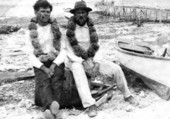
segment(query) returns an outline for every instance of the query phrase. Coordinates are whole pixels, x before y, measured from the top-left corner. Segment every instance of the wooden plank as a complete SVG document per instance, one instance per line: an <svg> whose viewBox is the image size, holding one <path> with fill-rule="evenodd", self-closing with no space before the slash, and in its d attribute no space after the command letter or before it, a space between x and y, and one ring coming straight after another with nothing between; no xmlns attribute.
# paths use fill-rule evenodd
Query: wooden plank
<svg viewBox="0 0 170 119"><path fill-rule="evenodd" d="M123 8L123 16L127 15L125 14L127 13L125 8Z"/></svg>
<svg viewBox="0 0 170 119"><path fill-rule="evenodd" d="M0 72L0 84L4 82L12 82L17 80L26 79L24 78L34 77L34 73L33 70L28 70L30 71L16 72Z"/></svg>
<svg viewBox="0 0 170 119"><path fill-rule="evenodd" d="M130 69L124 65L121 64L121 67L129 71L135 75L143 80L146 85L150 88L159 96L163 99L166 100L170 100L170 88L164 85L159 82L155 81L144 76L135 71Z"/></svg>
<svg viewBox="0 0 170 119"><path fill-rule="evenodd" d="M168 19L168 13L166 11L166 22Z"/></svg>
<svg viewBox="0 0 170 119"><path fill-rule="evenodd" d="M134 9L134 18L138 17L137 16L137 13L135 7Z"/></svg>
<svg viewBox="0 0 170 119"><path fill-rule="evenodd" d="M158 13L159 23L163 22L162 21L162 12L160 10Z"/></svg>
<svg viewBox="0 0 170 119"><path fill-rule="evenodd" d="M123 44L119 43L119 47L128 51L130 51L139 53L144 54L149 52L149 48L148 47L138 46L140 45L127 44L121 43Z"/></svg>

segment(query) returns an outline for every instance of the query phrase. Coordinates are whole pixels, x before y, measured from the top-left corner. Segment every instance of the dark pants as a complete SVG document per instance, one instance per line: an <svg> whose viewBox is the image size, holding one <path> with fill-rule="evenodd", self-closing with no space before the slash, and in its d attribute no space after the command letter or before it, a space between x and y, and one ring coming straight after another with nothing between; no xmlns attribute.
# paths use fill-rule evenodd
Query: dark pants
<svg viewBox="0 0 170 119"><path fill-rule="evenodd" d="M70 107L82 106L81 103L77 90L75 86L72 74L70 71L64 71L64 64L59 65L61 66L56 66L55 68L54 75L52 78L48 78L46 74L41 70L37 68L34 67L35 77L36 77L35 86L35 103L37 106L41 106L45 108L43 109L49 109L49 107L52 102L53 101L57 101L60 105L61 108ZM52 62L47 62L43 64L47 67L51 67L50 66Z"/></svg>

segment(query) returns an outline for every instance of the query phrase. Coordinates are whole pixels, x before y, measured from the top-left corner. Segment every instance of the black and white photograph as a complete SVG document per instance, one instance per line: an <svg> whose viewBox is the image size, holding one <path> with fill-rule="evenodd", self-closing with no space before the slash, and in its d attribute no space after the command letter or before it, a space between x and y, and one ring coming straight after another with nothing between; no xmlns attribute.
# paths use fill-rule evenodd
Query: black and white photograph
<svg viewBox="0 0 170 119"><path fill-rule="evenodd" d="M170 119L170 25L170 0L0 0L0 119Z"/></svg>

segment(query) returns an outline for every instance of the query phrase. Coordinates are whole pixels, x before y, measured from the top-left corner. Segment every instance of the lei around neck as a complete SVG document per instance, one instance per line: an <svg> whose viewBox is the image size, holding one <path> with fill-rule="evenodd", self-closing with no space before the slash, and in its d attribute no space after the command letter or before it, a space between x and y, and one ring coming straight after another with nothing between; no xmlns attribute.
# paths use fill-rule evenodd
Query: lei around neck
<svg viewBox="0 0 170 119"><path fill-rule="evenodd" d="M34 53L37 58L42 62L52 61L58 56L60 49L60 43L61 33L56 19L52 19L52 17L49 21L49 24L51 24L51 29L54 37L53 42L54 49L51 52L47 53L43 53L41 46L39 42L37 29L37 25L38 21L36 17L35 17L33 18L32 18L28 27L29 31L30 29L30 34L31 42L34 48Z"/></svg>
<svg viewBox="0 0 170 119"><path fill-rule="evenodd" d="M94 24L91 18L88 17L87 20L87 25L89 29L90 39L90 45L87 51L86 51L79 45L77 40L75 36L75 32L76 26L75 18L74 16L70 18L67 25L67 29L68 29L66 33L68 39L70 44L72 47L74 52L77 56L81 57L86 60L87 59L91 57L94 57L95 54L99 48L98 41L98 36L96 32L96 29L94 28Z"/></svg>

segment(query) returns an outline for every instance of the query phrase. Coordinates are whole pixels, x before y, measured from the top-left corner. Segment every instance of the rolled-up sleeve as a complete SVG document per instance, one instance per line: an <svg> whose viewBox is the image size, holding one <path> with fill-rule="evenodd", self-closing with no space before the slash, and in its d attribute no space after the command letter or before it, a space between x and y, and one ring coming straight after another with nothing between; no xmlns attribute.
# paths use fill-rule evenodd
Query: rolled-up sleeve
<svg viewBox="0 0 170 119"><path fill-rule="evenodd" d="M60 44L60 50L59 54L53 62L59 66L62 62L63 64L66 58L66 54L67 56L66 51L66 46L65 39L66 39L65 35L62 35L60 42L61 46Z"/></svg>
<svg viewBox="0 0 170 119"><path fill-rule="evenodd" d="M37 68L40 68L43 64L34 54L34 49L32 45L31 40L29 36L29 31L27 31L26 36L26 42L25 53L27 54L30 61L31 65Z"/></svg>

